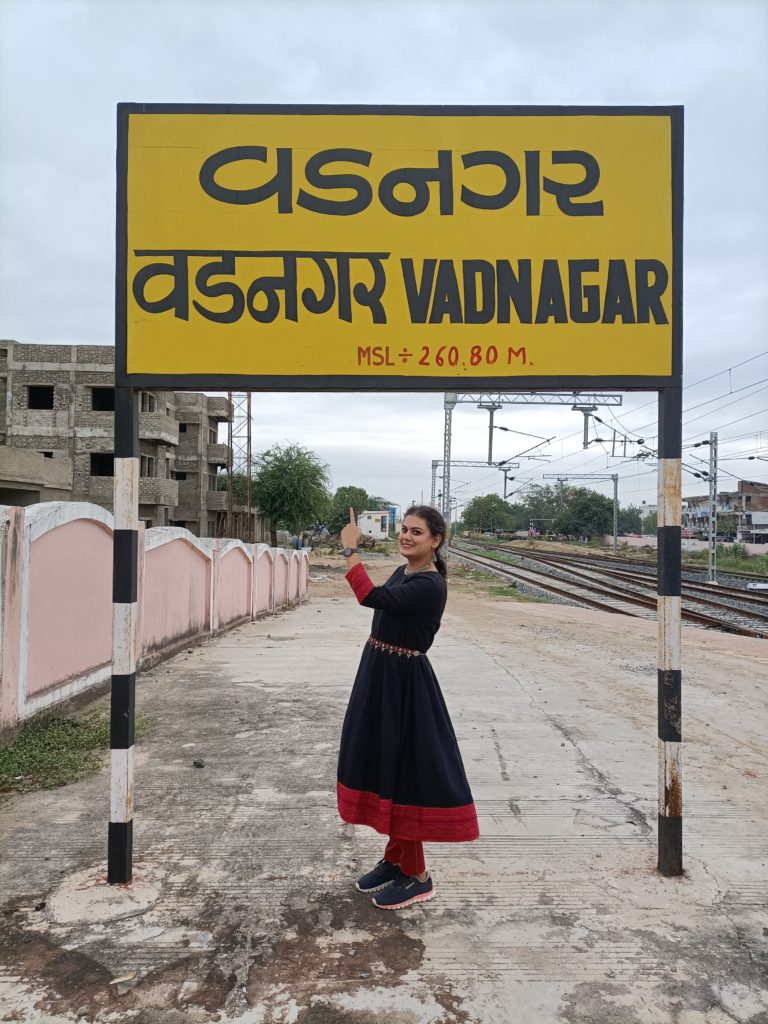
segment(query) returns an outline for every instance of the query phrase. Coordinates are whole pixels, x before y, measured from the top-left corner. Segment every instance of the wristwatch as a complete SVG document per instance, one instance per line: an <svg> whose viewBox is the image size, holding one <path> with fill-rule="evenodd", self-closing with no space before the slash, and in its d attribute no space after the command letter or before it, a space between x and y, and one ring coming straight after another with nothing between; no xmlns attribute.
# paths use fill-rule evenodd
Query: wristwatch
<svg viewBox="0 0 768 1024"><path fill-rule="evenodd" d="M350 548L348 547L343 549L342 553L345 557L349 557L353 554L358 553L358 548Z"/></svg>

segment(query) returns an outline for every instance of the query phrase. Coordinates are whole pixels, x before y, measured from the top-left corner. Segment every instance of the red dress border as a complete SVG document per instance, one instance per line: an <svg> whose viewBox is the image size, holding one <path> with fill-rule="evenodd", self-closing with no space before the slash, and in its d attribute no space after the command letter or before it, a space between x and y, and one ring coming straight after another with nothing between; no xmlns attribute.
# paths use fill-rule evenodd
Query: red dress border
<svg viewBox="0 0 768 1024"><path fill-rule="evenodd" d="M351 789L337 782L337 799L340 816L346 823L367 825L382 834L402 839L432 842L465 842L480 837L476 811L474 803L453 807L425 807L397 804L372 792Z"/></svg>

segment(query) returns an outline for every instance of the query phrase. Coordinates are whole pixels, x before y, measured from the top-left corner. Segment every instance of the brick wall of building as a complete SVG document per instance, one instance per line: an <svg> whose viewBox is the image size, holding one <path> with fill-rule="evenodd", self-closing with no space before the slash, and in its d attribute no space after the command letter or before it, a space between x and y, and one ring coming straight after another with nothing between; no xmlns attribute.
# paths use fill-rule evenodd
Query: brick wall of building
<svg viewBox="0 0 768 1024"><path fill-rule="evenodd" d="M40 452L52 452L54 459L66 459L72 464L72 500L94 501L112 511L113 477L92 474L92 454L110 455L114 448L114 413L93 408L93 389L114 387L114 349L110 346L32 345L0 341L0 444ZM141 402L139 421L140 453L143 457L140 485L140 515L157 525L180 520L197 535L208 535L211 524L215 533L216 516L208 514L208 490L215 488L216 464L208 461L209 456L221 458L221 448L209 452L208 443L218 440L218 423L232 412L228 400L196 394L153 391ZM29 385L53 386L52 409L29 409ZM177 469L187 472L187 481L175 480L178 460L184 461Z"/></svg>

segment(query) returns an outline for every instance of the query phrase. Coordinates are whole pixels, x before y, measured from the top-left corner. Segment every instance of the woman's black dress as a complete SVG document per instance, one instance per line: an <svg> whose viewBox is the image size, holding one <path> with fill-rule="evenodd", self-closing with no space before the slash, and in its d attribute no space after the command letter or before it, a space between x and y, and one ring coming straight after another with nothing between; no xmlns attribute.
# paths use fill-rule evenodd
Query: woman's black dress
<svg viewBox="0 0 768 1024"><path fill-rule="evenodd" d="M426 654L395 653L373 642L412 651L427 652L438 630L448 594L445 580L437 571L406 575L404 566L399 567L382 587L374 587L362 565L357 565L346 575L361 605L375 609L371 636L364 649L344 721L339 756L337 793L340 816L349 823L368 825L383 834L401 839L437 842L473 840L479 835L476 812L452 724L438 683Z"/></svg>

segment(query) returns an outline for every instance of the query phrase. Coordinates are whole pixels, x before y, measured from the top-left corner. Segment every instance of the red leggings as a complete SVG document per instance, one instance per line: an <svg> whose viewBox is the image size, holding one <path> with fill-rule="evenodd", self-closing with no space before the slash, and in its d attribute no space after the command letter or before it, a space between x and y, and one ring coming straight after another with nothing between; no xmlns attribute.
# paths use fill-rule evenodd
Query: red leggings
<svg viewBox="0 0 768 1024"><path fill-rule="evenodd" d="M387 845L384 856L386 861L393 864L399 865L404 875L413 876L421 874L425 871L425 862L422 842L391 837Z"/></svg>

